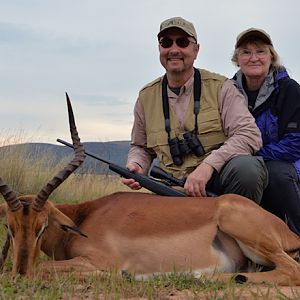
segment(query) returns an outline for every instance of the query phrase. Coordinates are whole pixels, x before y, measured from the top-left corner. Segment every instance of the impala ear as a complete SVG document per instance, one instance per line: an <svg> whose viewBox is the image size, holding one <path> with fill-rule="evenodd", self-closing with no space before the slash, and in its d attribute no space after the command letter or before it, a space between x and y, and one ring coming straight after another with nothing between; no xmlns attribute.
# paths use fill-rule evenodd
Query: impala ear
<svg viewBox="0 0 300 300"><path fill-rule="evenodd" d="M64 214L53 205L53 204L49 202L45 204L48 206L49 206L49 217L55 224L56 225L63 230L66 231L76 234L78 234L82 236L87 237L87 235L86 235L80 231L80 230L69 217Z"/></svg>
<svg viewBox="0 0 300 300"><path fill-rule="evenodd" d="M69 226L64 224L60 224L60 226L62 230L71 232L75 234L78 234L82 236L87 238L88 236L81 232L79 228L75 226L76 227L69 227Z"/></svg>

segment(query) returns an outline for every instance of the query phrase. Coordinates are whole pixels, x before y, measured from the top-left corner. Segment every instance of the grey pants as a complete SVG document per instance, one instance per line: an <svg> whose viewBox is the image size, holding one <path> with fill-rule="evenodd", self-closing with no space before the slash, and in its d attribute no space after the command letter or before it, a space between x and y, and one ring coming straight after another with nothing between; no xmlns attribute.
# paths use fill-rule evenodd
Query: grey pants
<svg viewBox="0 0 300 300"><path fill-rule="evenodd" d="M262 158L258 156L244 155L240 155L233 158L229 161L224 166L219 173L215 172L212 178L207 185L207 190L217 194L227 194L232 193L241 195L246 197L254 201L259 204L262 198L263 192L266 187L268 183L268 172L266 167Z"/></svg>
<svg viewBox="0 0 300 300"><path fill-rule="evenodd" d="M269 183L264 192L261 203L261 206L272 213L276 215L288 224L289 228L299 236L300 236L300 184L296 170L292 163L281 161L268 161L265 163L268 170L269 176Z"/></svg>

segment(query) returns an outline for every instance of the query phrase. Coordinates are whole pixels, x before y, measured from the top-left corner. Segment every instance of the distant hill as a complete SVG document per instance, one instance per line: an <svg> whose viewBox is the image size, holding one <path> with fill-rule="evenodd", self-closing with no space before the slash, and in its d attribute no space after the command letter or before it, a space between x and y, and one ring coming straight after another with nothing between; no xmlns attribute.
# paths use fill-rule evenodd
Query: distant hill
<svg viewBox="0 0 300 300"><path fill-rule="evenodd" d="M19 153L33 160L37 160L46 154L50 156L54 164L72 155L72 149L66 146L63 146L45 143L26 143L22 144L18 144L0 147L0 156L4 155L9 150L10 153ZM130 141L114 141L110 142L89 142L83 143L86 151L96 156L100 157L113 163L124 167L126 165L127 157L130 145ZM107 165L97 160L87 156L83 164L78 171L81 173L111 174Z"/></svg>

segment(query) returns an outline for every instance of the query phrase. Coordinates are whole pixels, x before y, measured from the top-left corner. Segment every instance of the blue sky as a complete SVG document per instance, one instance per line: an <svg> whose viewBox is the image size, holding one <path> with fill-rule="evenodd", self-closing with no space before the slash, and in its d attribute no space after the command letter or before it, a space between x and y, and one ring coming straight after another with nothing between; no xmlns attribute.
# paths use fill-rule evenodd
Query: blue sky
<svg viewBox="0 0 300 300"><path fill-rule="evenodd" d="M161 21L173 16L181 16L193 22L197 31L201 49L196 63L197 67L208 69L231 77L236 70L230 60L236 37L240 32L250 27L264 28L271 35L275 47L292 78L300 81L299 39L300 33L299 1L295 0L278 1L260 0L244 1L228 0L224 1L216 0L153 0L149 1L135 0L113 0L107 1L85 0L12 0L8 1L0 0L0 136L7 144L21 141L55 143L57 137L69 140L65 94L67 90L72 101L78 129L82 141L96 141L129 140L133 116L133 109L139 89L147 83L164 73L159 61L156 35Z"/></svg>

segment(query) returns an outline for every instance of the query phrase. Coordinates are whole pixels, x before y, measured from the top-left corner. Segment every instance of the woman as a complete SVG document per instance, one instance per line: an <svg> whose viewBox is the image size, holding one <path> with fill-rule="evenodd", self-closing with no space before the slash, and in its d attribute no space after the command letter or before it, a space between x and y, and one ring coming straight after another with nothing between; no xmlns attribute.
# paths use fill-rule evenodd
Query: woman
<svg viewBox="0 0 300 300"><path fill-rule="evenodd" d="M247 101L248 107L252 113L261 132L263 140L263 147L256 153L264 158L269 174L269 183L263 194L261 206L286 221L291 230L300 236L300 186L299 182L300 176L300 87L298 83L290 78L285 68L279 62L279 57L274 48L270 36L262 29L251 28L238 35L232 61L239 69L232 79Z"/></svg>

